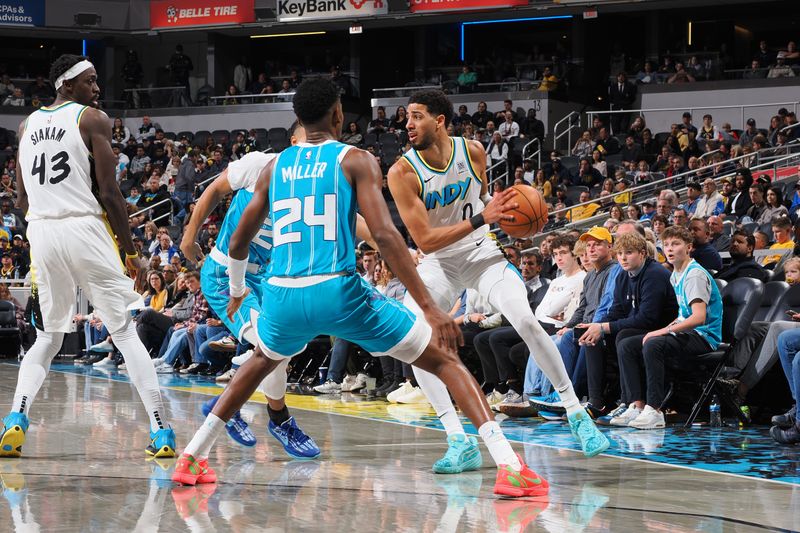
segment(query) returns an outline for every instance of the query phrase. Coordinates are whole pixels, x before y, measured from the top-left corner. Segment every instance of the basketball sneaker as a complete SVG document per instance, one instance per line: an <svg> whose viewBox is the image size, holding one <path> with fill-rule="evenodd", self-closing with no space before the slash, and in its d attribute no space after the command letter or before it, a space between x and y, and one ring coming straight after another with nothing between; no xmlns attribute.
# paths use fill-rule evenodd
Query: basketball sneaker
<svg viewBox="0 0 800 533"><path fill-rule="evenodd" d="M386 399L391 403L397 403L397 399L408 394L413 391L414 388L410 381L405 381L397 388L391 392L387 393Z"/></svg>
<svg viewBox="0 0 800 533"><path fill-rule="evenodd" d="M176 466L172 476L172 481L186 485L191 485L211 483L215 483L217 479L216 473L212 468L208 466L208 459L198 461L193 456L183 453L176 463Z"/></svg>
<svg viewBox="0 0 800 533"><path fill-rule="evenodd" d="M333 381L329 379L324 384L313 387L314 391L320 394L338 394L342 392L342 385Z"/></svg>
<svg viewBox="0 0 800 533"><path fill-rule="evenodd" d="M596 424L606 426L611 425L611 420L623 414L627 409L627 405L624 403L620 403L617 408L605 415L599 416L596 420Z"/></svg>
<svg viewBox="0 0 800 533"><path fill-rule="evenodd" d="M237 411L226 424L226 430L229 436L236 442L242 445L250 447L255 445L258 442L255 436L241 416L240 411ZM205 418L210 414L219 398L219 396L215 396L202 404L201 410Z"/></svg>
<svg viewBox="0 0 800 533"><path fill-rule="evenodd" d="M29 422L28 418L25 414L17 412L10 412L3 420L4 431L0 437L0 457L20 457L22 446L25 441L25 435L29 426Z"/></svg>
<svg viewBox="0 0 800 533"><path fill-rule="evenodd" d="M154 457L162 458L175 456L176 442L175 432L170 428L164 428L155 432L151 431L150 436L151 440L145 451L149 456Z"/></svg>
<svg viewBox="0 0 800 533"><path fill-rule="evenodd" d="M448 449L443 458L436 461L432 468L435 473L446 474L455 474L478 469L482 466L482 459L479 446L475 437L468 437L463 434L453 434L448 437Z"/></svg>
<svg viewBox="0 0 800 533"><path fill-rule="evenodd" d="M401 404L420 404L431 405L427 398L419 387L414 387L411 392L396 398L396 403Z"/></svg>
<svg viewBox="0 0 800 533"><path fill-rule="evenodd" d="M567 416L571 432L579 442L586 457L593 457L603 452L609 448L610 443L606 437L596 426L593 421L585 411L580 411Z"/></svg>
<svg viewBox="0 0 800 533"><path fill-rule="evenodd" d="M537 474L527 466L518 454L518 458L522 466L521 470L517 471L507 465L498 465L498 469L494 491L495 494L513 497L524 497L529 496L534 497L547 495L549 491L549 486L548 482Z"/></svg>
<svg viewBox="0 0 800 533"><path fill-rule="evenodd" d="M289 417L289 419L278 425L270 420L268 427L269 432L279 441L288 455L293 458L298 459L314 459L320 455L320 450L312 438L304 433L297 425L293 417Z"/></svg>

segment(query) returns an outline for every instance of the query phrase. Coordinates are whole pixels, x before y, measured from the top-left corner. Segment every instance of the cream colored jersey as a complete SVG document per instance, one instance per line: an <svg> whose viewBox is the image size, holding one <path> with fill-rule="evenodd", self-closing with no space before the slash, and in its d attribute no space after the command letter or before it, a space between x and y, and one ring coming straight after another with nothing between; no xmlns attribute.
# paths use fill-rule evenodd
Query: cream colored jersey
<svg viewBox="0 0 800 533"><path fill-rule="evenodd" d="M469 156L467 141L461 137L451 137L452 149L450 161L444 169L436 169L427 164L417 151L413 148L406 152L403 156L414 170L419 181L420 197L425 205L431 227L442 227L454 225L483 211L484 205L481 199L481 191L482 181ZM488 225L484 225L459 241L428 255L441 258L448 257L472 250L487 240Z"/></svg>
<svg viewBox="0 0 800 533"><path fill-rule="evenodd" d="M51 107L43 107L31 114L25 123L19 146L19 164L30 207L26 216L29 221L103 214L103 210L95 194L96 184L93 179L93 158L81 135L79 127L81 117L88 107L72 101Z"/></svg>

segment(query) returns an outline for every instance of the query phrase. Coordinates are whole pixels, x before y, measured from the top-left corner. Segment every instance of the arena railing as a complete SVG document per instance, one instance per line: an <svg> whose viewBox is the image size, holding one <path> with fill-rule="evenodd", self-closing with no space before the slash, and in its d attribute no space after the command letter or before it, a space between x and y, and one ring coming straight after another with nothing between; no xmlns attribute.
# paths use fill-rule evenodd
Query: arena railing
<svg viewBox="0 0 800 533"><path fill-rule="evenodd" d="M613 200L618 195L631 194L631 203L635 204L657 195L661 190L666 189L674 190L680 199L686 191L686 186L674 189L668 186L674 182L681 183L687 178L697 174L698 170L693 170L652 182L636 186L619 193L609 195L609 199ZM537 234L535 238L540 239L551 233L590 227L601 221L607 220L609 216L605 206L602 213L586 219L569 223L554 230ZM761 170L773 169L775 177L779 167L784 168L792 165L792 160L800 161L800 152L786 155L748 167L751 172ZM718 166L728 165L732 162L742 161L760 154L754 153L745 155L708 165L701 170ZM568 213L573 209L598 203L601 199L596 197L588 202L575 204L564 209L551 211L551 215L563 213ZM724 178L734 178L736 170L712 177L717 185ZM764 153L772 149L763 149ZM500 232L499 228L491 232Z"/></svg>
<svg viewBox="0 0 800 533"><path fill-rule="evenodd" d="M771 107L775 108L791 106L796 114L800 101L790 101L788 102L766 103L716 106L710 105L703 105L680 107L615 110L591 111L587 111L588 123L591 124L594 117L599 115L622 114L637 114L646 119L645 113L668 112L684 112L688 111L694 115L696 111L710 111L726 109L740 109L741 128L744 129L745 125L745 117L744 113L745 109Z"/></svg>
<svg viewBox="0 0 800 533"><path fill-rule="evenodd" d="M249 94L228 95L222 96L213 96L208 98L218 104L217 102L231 99L236 100L253 100L253 103L270 103L291 102L296 92L291 92L289 93Z"/></svg>
<svg viewBox="0 0 800 533"><path fill-rule="evenodd" d="M388 97L398 97L407 96L416 91L428 89L436 89L440 90L444 87L440 84L434 85L420 85L399 87L383 88L377 88L373 89L373 98ZM403 94L383 94L385 93L405 93Z"/></svg>
<svg viewBox="0 0 800 533"><path fill-rule="evenodd" d="M541 140L538 137L534 138L523 147L522 153L522 157L523 163L526 161L531 160L535 157L537 157L537 169L540 169L542 165L542 152L543 148ZM526 156L527 151L529 147L534 146L532 145L537 145L537 149L533 152Z"/></svg>
<svg viewBox="0 0 800 533"><path fill-rule="evenodd" d="M582 115L576 111L572 111L556 123L553 128L553 148L558 150L558 140L567 135L568 150L572 149L572 130L576 128L580 129L582 126ZM559 131L563 125L565 131Z"/></svg>

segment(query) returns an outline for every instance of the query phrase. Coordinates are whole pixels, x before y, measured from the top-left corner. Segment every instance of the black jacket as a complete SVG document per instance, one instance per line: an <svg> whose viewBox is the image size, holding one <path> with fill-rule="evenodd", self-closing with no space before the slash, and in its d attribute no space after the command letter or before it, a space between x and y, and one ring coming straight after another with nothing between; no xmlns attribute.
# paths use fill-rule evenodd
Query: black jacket
<svg viewBox="0 0 800 533"><path fill-rule="evenodd" d="M729 282L738 278L747 277L757 279L764 283L768 282L769 278L769 274L763 267L756 263L752 257L746 257L744 258L733 258L732 264L725 268L719 271L715 278Z"/></svg>
<svg viewBox="0 0 800 533"><path fill-rule="evenodd" d="M637 90L635 85L627 82L627 81L623 83L622 91L620 91L618 81L615 80L609 84L609 100L613 107L613 109L623 109L631 105L635 99Z"/></svg>
<svg viewBox="0 0 800 533"><path fill-rule="evenodd" d="M670 272L656 261L648 257L642 269L637 276L632 277L624 270L620 271L617 278L614 294L614 300L607 319L611 334L615 335L621 330L630 328L651 331L664 327L674 320L678 315L678 306L674 290L670 282Z"/></svg>

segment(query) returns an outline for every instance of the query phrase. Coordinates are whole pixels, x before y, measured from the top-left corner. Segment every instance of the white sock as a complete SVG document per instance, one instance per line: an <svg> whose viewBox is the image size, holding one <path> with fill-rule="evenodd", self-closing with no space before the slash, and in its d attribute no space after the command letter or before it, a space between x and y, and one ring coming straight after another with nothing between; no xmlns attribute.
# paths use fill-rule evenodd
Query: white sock
<svg viewBox="0 0 800 533"><path fill-rule="evenodd" d="M129 377L137 390L149 417L151 431L155 431L169 427L167 423L158 381L158 377L147 350L138 336L133 321L129 321L127 325L120 331L113 333L114 343L121 353L125 361Z"/></svg>
<svg viewBox="0 0 800 533"><path fill-rule="evenodd" d="M490 421L483 424L479 429L479 433L488 449L490 454L497 465L507 465L518 472L523 468L518 457L512 448L496 421Z"/></svg>
<svg viewBox="0 0 800 533"><path fill-rule="evenodd" d="M203 424L197 431L185 449L183 453L193 456L197 460L201 460L207 458L216 440L222 433L225 429L227 423L212 413L210 413Z"/></svg>
<svg viewBox="0 0 800 533"><path fill-rule="evenodd" d="M51 362L60 348L64 338L64 333L48 333L37 330L37 339L20 364L17 384L12 405L12 411L27 414L33 401L49 371Z"/></svg>
<svg viewBox="0 0 800 533"><path fill-rule="evenodd" d="M416 379L422 391L433 407L443 425L448 436L456 434L465 434L465 432L449 394L445 385L440 379L433 374L417 367L413 366L413 371Z"/></svg>

